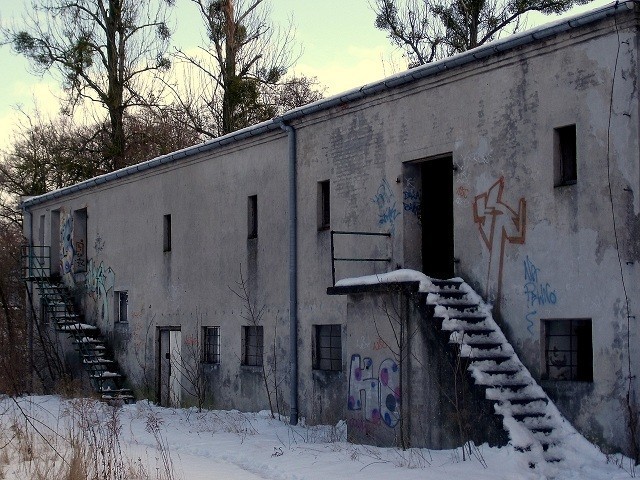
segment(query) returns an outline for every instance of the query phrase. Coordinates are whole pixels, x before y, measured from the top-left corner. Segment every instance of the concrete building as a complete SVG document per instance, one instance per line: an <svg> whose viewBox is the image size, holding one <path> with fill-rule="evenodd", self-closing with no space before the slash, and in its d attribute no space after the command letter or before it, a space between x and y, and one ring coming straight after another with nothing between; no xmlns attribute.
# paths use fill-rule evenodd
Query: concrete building
<svg viewBox="0 0 640 480"><path fill-rule="evenodd" d="M195 403L200 390L211 407L256 410L270 406L313 423L332 423L347 418L350 438L370 443L444 447L460 443L456 427L466 423L469 437L501 443L509 440L501 426L515 419L543 439L553 436L549 398L580 432L607 449L631 451L627 415L637 409L640 198L638 70L639 6L631 1L602 8L572 19L540 27L289 112L280 118L186 149L23 202L25 233L36 256L74 292L86 324L97 326L132 388L163 403ZM422 293L416 275L394 276L386 283L348 282L334 286L332 264L337 279L410 268L436 278L462 277L466 284L423 281ZM464 393L457 376L469 389L465 411L456 410L449 399ZM539 416L517 410L526 389ZM33 280L35 298L47 296L41 284ZM493 309L492 320L487 307L471 293L471 286ZM500 360L501 351L518 355Z"/></svg>

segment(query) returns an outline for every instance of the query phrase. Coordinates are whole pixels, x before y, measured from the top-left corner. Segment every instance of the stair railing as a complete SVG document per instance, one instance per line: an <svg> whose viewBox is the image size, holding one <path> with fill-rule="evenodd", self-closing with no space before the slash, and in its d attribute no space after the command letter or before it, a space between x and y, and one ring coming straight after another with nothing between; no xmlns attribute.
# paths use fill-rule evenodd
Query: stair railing
<svg viewBox="0 0 640 480"><path fill-rule="evenodd" d="M347 236L372 236L391 237L391 233L387 232L373 232L351 231L339 231L331 230L331 250L332 272L332 285L335 286L336 280L336 269L335 262L391 262L391 257L354 257L356 258L348 257L335 257L335 249L334 238L336 235Z"/></svg>

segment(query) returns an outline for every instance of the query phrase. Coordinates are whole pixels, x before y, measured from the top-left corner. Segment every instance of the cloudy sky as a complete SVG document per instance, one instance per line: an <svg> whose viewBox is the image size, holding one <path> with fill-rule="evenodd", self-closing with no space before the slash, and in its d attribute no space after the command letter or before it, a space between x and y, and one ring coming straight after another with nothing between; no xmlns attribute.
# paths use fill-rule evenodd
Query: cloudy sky
<svg viewBox="0 0 640 480"><path fill-rule="evenodd" d="M273 21L284 26L292 16L296 29L296 38L303 52L294 69L296 73L316 77L327 88L326 95L332 95L382 78L404 69L406 63L399 52L391 47L384 33L373 27L374 15L367 0L270 0ZM37 106L43 113L54 113L58 104L56 97L61 95L58 84L49 76L39 77L31 73L28 62L11 51L10 46L0 46L0 65L3 80L0 84L0 148L6 147L21 115L17 110L18 106L29 112ZM174 34L172 43L185 49L194 48L200 44L204 29L197 10L189 0L176 0L173 12ZM30 5L30 0L0 0L0 24L7 25L18 22L22 13ZM543 23L552 19L537 17L529 20L528 25ZM608 3L601 0L595 0L589 7Z"/></svg>

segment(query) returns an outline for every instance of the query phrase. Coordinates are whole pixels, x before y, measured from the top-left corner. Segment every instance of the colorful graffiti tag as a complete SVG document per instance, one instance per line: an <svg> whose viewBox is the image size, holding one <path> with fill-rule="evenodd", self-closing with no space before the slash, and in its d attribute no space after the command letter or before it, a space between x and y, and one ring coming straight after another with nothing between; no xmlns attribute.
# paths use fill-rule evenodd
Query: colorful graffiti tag
<svg viewBox="0 0 640 480"><path fill-rule="evenodd" d="M395 221L401 214L401 212L397 210L395 197L391 188L386 179L384 179L380 185L376 193L372 198L372 202L376 204L378 208L378 224L381 226L388 226L391 235L395 233Z"/></svg>
<svg viewBox="0 0 640 480"><path fill-rule="evenodd" d="M110 267L105 267L103 261L97 266L92 257L89 261L87 269L85 284L88 294L93 298L96 303L97 314L100 319L106 322L111 321L112 314L112 310L109 306L109 298L108 293L113 290L115 282L115 274Z"/></svg>
<svg viewBox="0 0 640 480"><path fill-rule="evenodd" d="M60 270L63 275L66 274L71 273L73 269L74 259L75 253L73 243L73 216L69 214L61 218L60 230L61 234L60 240L61 244L60 261Z"/></svg>
<svg viewBox="0 0 640 480"><path fill-rule="evenodd" d="M526 233L526 202L525 198L520 198L517 211L503 201L505 179L502 175L487 191L476 196L473 205L473 218L478 228L483 242L489 251L489 261L485 295L498 309L501 296L504 254L506 243L517 244L524 244Z"/></svg>
<svg viewBox="0 0 640 480"><path fill-rule="evenodd" d="M353 411L361 410L365 420L374 423L384 422L388 427L394 427L400 421L400 404L401 400L400 383L400 370L396 362L391 359L385 359L380 365L377 378L372 375L373 369L373 362L371 358L365 357L362 361L360 355L354 354L351 358L348 399L347 404L348 409ZM364 402L361 400L364 394Z"/></svg>

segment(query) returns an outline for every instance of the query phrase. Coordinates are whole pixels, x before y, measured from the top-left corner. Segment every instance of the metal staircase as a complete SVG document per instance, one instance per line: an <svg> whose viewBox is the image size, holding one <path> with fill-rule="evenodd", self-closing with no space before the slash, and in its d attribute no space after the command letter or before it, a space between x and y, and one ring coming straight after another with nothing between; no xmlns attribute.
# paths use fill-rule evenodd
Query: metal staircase
<svg viewBox="0 0 640 480"><path fill-rule="evenodd" d="M32 284L37 292L40 304L40 320L44 326L52 327L60 335L66 335L79 355L82 364L88 375L92 389L103 401L131 403L135 400L132 391L124 386L124 376L108 352L107 344L98 327L83 322L83 316L74 303L72 295L67 286L62 283L59 277L51 275L49 246L23 246L22 255L24 270L23 279Z"/></svg>
<svg viewBox="0 0 640 480"><path fill-rule="evenodd" d="M503 424L509 435L511 445L518 451L527 453L531 468L544 463L555 463L563 461L563 438L576 433L559 412L519 359L492 316L491 309L470 287L460 279L433 280L433 291L426 297L430 319L444 334L447 342L456 355L466 358L469 362L469 371L476 386L485 390L485 398L493 402L495 413L502 416Z"/></svg>

